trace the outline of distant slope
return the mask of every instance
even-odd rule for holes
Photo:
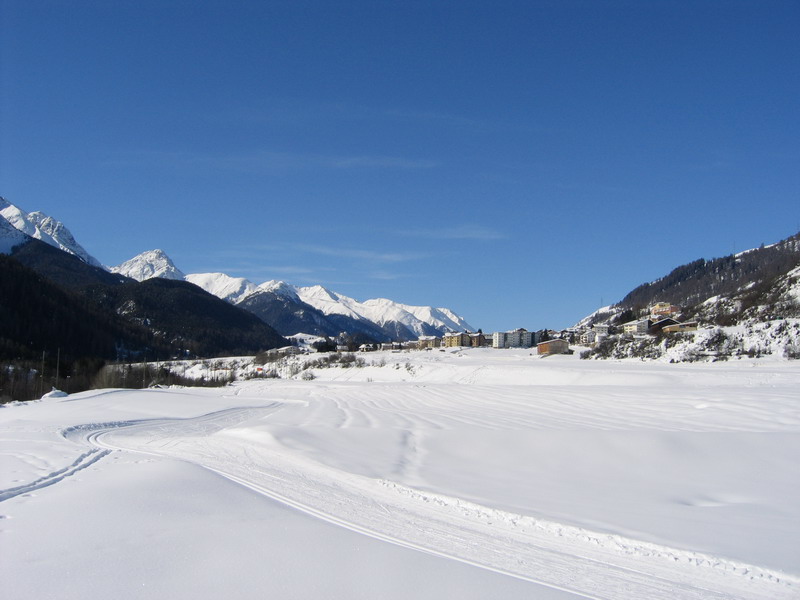
[[[287,336],[302,333],[331,336],[343,333],[361,336],[373,341],[407,340],[426,335],[439,335],[454,331],[474,331],[473,327],[450,309],[408,305],[381,298],[361,302],[320,286],[296,287],[281,281],[269,281],[259,286],[241,277],[232,277],[223,273],[203,273],[184,275],[162,249],[146,251],[115,267],[105,268],[82,248],[63,224],[40,212],[28,213],[0,198],[0,215],[19,233],[15,234],[5,225],[5,233],[0,232],[0,250],[8,252],[25,240],[24,234],[76,257],[95,270],[85,269],[52,253],[48,253],[34,245],[14,249],[18,259],[57,284],[75,290],[96,284],[117,285],[129,278],[141,282],[154,278],[187,281],[232,304],[239,304]]]
[[[256,315],[284,335],[303,333],[326,336],[333,336],[343,333],[364,336],[374,341],[405,340],[414,339],[424,335],[439,335],[453,331],[475,331],[472,326],[449,309],[401,304],[388,299],[373,299],[362,302],[319,286],[297,287],[283,281],[273,280],[257,285],[246,279],[216,272],[184,275],[185,280],[194,283],[215,296],[242,307]],[[114,267],[112,271],[124,273],[138,280],[161,276],[165,264],[174,265],[162,251],[141,254],[123,264],[134,268]]]
[[[89,264],[81,260],[75,255],[62,251],[55,247],[35,239],[32,239],[26,243],[15,248],[11,255],[17,260],[37,272],[56,285],[71,290],[79,290],[91,285],[120,285],[129,279],[119,274],[110,273],[104,269]]]
[[[682,306],[693,306],[713,296],[732,295],[746,288],[769,282],[777,277],[784,275],[800,264],[800,233],[773,245],[751,250],[738,254],[710,260],[700,259],[679,267],[656,281],[639,286],[626,295],[619,304],[623,308],[635,309],[647,306],[655,301],[669,302]]]
[[[390,339],[415,339],[421,335],[439,335],[451,331],[475,331],[470,324],[447,309],[439,309],[431,307],[403,305],[387,299],[372,299],[361,302],[319,286],[294,288],[300,299],[330,317],[342,316],[357,320],[368,321],[377,325]]]
[[[800,318],[800,265],[785,273],[769,278],[762,278],[751,284],[746,285],[730,294],[713,296],[698,304],[684,309],[684,317],[720,325],[731,325],[743,322],[761,322],[779,319]]]
[[[32,238],[16,228],[7,221],[4,217],[0,215],[0,254],[10,254],[15,247],[27,242]]]
[[[421,335],[438,335],[452,331],[475,331],[470,324],[449,309],[406,305],[386,299],[374,299],[361,302],[320,286],[296,287],[282,281],[268,281],[258,286],[243,278],[234,278],[221,273],[188,274],[185,278],[214,294],[254,313],[285,335],[301,333],[332,336],[343,332],[362,335],[376,341],[417,339]]]
[[[618,324],[637,317],[645,308],[656,302],[667,302],[682,307],[683,318],[699,318],[708,323],[729,325],[748,319],[786,318],[800,316],[800,285],[797,280],[800,266],[800,233],[775,244],[724,257],[709,260],[700,259],[673,269],[669,274],[652,282],[640,285],[625,296],[619,303],[599,310],[580,321],[578,325],[584,327],[597,323]]]
[[[185,352],[202,356],[217,356],[235,354],[253,354],[261,350],[288,345],[287,341],[268,325],[253,315],[226,302],[188,282],[155,278],[140,282],[92,266],[71,255],[35,239],[13,249],[12,257],[62,289],[79,294],[101,313],[144,328],[150,333],[149,347],[175,355]],[[49,315],[39,315],[39,319],[48,320]],[[147,349],[140,346],[136,350]]]
[[[266,290],[260,290],[242,299],[237,306],[249,311],[273,327],[283,335],[293,335],[299,332],[320,336],[334,337],[349,329],[353,329],[353,324],[336,323],[328,318],[317,309],[299,300]]]
[[[156,332],[160,339],[174,349],[198,356],[213,356],[251,354],[261,350],[290,344],[271,327],[250,313],[221,300],[188,282],[156,278],[152,278],[142,282],[131,281],[119,286],[108,287],[92,290],[92,296],[100,305],[132,322],[144,325]]]
[[[223,273],[199,273],[186,275],[185,280],[197,285],[212,294],[222,299],[235,304],[241,301],[249,295],[257,292],[259,288],[247,279],[232,277]]]
[[[0,359],[33,359],[41,357],[42,351],[55,352],[58,348],[64,361],[90,357],[104,359],[116,359],[120,347],[145,348],[151,344],[150,335],[145,328],[126,322],[115,314],[100,310],[85,298],[60,288],[35,271],[11,257],[0,255]]]

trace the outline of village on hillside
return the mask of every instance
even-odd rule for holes
[[[678,320],[682,308],[666,302],[658,302],[650,306],[646,316],[625,323],[619,326],[604,324],[595,324],[590,327],[572,327],[560,331],[548,329],[529,331],[523,328],[508,331],[485,334],[481,331],[475,332],[446,333],[442,337],[422,336],[417,341],[405,342],[400,347],[414,349],[425,349],[445,347],[536,348],[538,355],[545,355],[571,353],[570,346],[575,345],[592,348],[610,335],[617,334],[634,338],[646,336],[696,331],[698,327],[697,321],[683,321]],[[364,344],[359,350],[368,351],[373,349]],[[379,347],[384,349],[389,345],[385,344]]]
[[[645,311],[646,315],[619,325],[597,324],[584,327],[572,327],[561,330],[544,329],[530,332],[524,328],[487,334],[481,330],[445,333],[441,336],[420,336],[417,340],[376,343],[357,343],[349,336],[342,334],[330,345],[338,352],[367,352],[393,350],[428,350],[446,348],[535,348],[538,355],[543,356],[572,353],[570,346],[577,345],[587,348],[593,348],[611,335],[617,335],[631,339],[644,338],[652,336],[697,331],[698,321],[679,321],[681,307],[665,302],[655,302]],[[293,354],[303,352],[297,345],[273,350],[269,352],[279,355]],[[311,346],[318,350],[335,350],[316,343]]]

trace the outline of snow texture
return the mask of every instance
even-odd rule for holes
[[[85,598],[88,593],[117,598],[218,598],[234,587],[239,598],[541,598],[789,600],[800,592],[800,399],[797,361],[754,360],[684,365],[630,361],[584,361],[562,355],[543,359],[522,350],[474,350],[371,353],[361,367],[312,368],[316,379],[256,379],[217,389],[100,390],[0,408],[0,535],[9,551],[0,565],[5,594],[14,598]],[[239,372],[255,372],[250,358],[215,361]],[[311,355],[285,359],[296,366],[316,358]]]

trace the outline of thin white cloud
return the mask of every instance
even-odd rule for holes
[[[297,250],[308,253],[364,260],[373,262],[394,263],[416,260],[426,258],[428,254],[413,252],[385,252],[363,249],[341,248],[318,245],[299,244],[294,246]]]
[[[409,169],[431,169],[440,165],[437,161],[421,159],[412,159],[382,156],[359,156],[357,157],[333,157],[329,158],[331,166],[338,168],[386,168]]]
[[[508,236],[500,231],[485,226],[465,224],[456,226],[433,229],[426,229],[408,230],[401,232],[405,236],[435,239],[454,240],[480,240],[487,241],[504,239]]]
[[[395,273],[384,270],[379,270],[371,273],[371,278],[374,279],[386,281],[390,281],[410,277],[406,274]]]
[[[107,160],[104,164],[115,167],[166,166],[173,168],[196,168],[222,170],[252,173],[314,169],[398,169],[405,170],[432,169],[438,167],[440,163],[434,160],[410,157],[377,155],[329,155],[310,153],[260,150],[241,154],[223,154],[217,155],[186,152],[143,152],[125,157]]]
[[[260,266],[247,268],[247,271],[251,273],[265,274],[296,275],[309,275],[317,272],[321,269],[314,269],[305,267],[289,265],[280,266],[270,265],[266,265],[264,266]]]
[[[273,99],[269,105],[256,108],[243,108],[223,116],[213,115],[207,117],[215,121],[227,121],[234,120],[259,125],[269,125],[312,126],[317,123],[370,121],[388,123],[405,123],[429,125],[467,130],[483,131],[508,128],[508,126],[494,121],[481,120],[452,113],[397,107],[379,107],[346,103],[306,103],[298,105],[295,100]]]
[[[622,193],[630,192],[631,190],[622,186],[609,185],[596,183],[566,182],[555,183],[555,187],[561,190],[584,192],[599,192]]]

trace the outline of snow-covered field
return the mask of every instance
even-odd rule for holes
[[[426,598],[602,598],[615,599],[800,598],[800,361],[757,360],[681,365],[637,362],[587,361],[558,356],[541,359],[523,350],[369,354],[366,367],[317,369],[314,381],[278,379],[248,381],[217,389],[102,390],[0,408],[0,572],[4,597],[19,599],[108,597],[113,598]]]

